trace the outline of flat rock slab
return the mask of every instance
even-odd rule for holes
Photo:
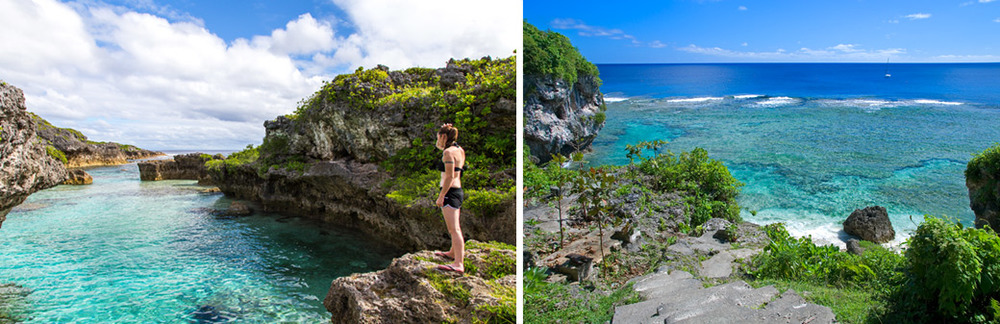
[[[790,289],[782,294],[773,286],[754,288],[741,280],[707,288],[703,288],[703,283],[688,272],[678,270],[670,272],[667,267],[661,267],[656,272],[630,280],[635,291],[639,292],[645,301],[616,308],[612,323],[791,323],[833,323],[835,316],[828,307],[808,303],[800,296]],[[748,257],[761,251],[755,249],[741,249],[719,252],[705,264],[719,264],[719,270],[709,266],[702,270],[704,276],[718,270],[717,277],[722,277],[723,268],[731,273],[733,260]]]
[[[760,253],[760,249],[738,249],[719,252],[708,260],[701,263],[702,267],[699,272],[700,276],[708,278],[725,278],[732,275],[735,260],[740,259],[745,259],[758,253]]]
[[[532,227],[546,232],[559,233],[559,213],[558,209],[547,204],[540,204],[536,206],[525,208],[524,215],[524,220],[532,220],[537,223]],[[569,214],[567,210],[571,204],[575,202],[575,196],[570,196],[563,199],[563,222],[564,230],[570,230],[568,223]]]

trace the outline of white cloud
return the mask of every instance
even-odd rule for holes
[[[978,0],[979,3],[989,3],[994,1],[996,0]]]
[[[745,47],[748,46],[748,43],[746,42],[744,42],[740,45]]]
[[[743,11],[744,11],[748,10],[746,6],[740,6],[739,5],[738,10]]]
[[[556,18],[551,23],[552,28],[561,29],[577,30],[578,35],[588,37],[607,37],[616,40],[628,40],[633,46],[645,46],[655,48],[661,48],[667,46],[658,40],[656,40],[646,43],[640,41],[633,36],[620,29],[610,29],[598,26],[588,25],[581,21],[570,18]]]
[[[1000,23],[1000,18],[997,18],[993,20],[993,22]]]
[[[899,23],[899,20],[897,19],[891,19],[893,20],[888,20],[888,23],[897,24]]]
[[[259,143],[263,134],[263,121],[294,110],[298,101],[316,91],[333,74],[383,63],[396,70],[414,66],[438,67],[453,57],[510,56],[520,43],[520,6],[498,6],[484,2],[446,1],[412,3],[401,1],[336,1],[348,16],[323,20],[306,13],[265,35],[226,42],[204,27],[199,19],[142,0],[148,13],[91,2],[65,4],[52,0],[17,0],[0,2],[0,35],[0,78],[25,90],[28,108],[58,125],[80,129],[93,140],[123,142],[156,149],[189,148],[241,148],[249,143]],[[337,34],[337,25],[353,24],[353,33]],[[491,15],[469,15],[489,11]]]
[[[790,52],[783,49],[778,49],[772,52],[737,51],[718,47],[703,47],[692,44],[685,47],[677,48],[677,50],[686,52],[733,59],[739,61],[806,62],[821,62],[825,61],[836,62],[867,62],[881,60],[888,56],[905,54],[907,50],[898,48],[874,50],[861,50],[857,44],[840,44],[822,49],[799,48],[799,50]]]
[[[931,14],[923,13],[914,13],[903,17],[908,18],[911,20],[927,19],[931,17]]]

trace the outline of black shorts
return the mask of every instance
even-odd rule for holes
[[[450,207],[456,209],[460,209],[462,205],[464,198],[464,191],[460,188],[449,188],[445,195],[444,200],[443,207]]]

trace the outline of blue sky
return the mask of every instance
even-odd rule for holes
[[[549,1],[529,0],[524,2],[524,19],[541,29],[550,29],[568,36],[588,59],[597,63],[682,63],[705,62],[878,62],[890,58],[895,62],[1000,62],[1000,0],[930,1],[926,0],[906,1],[855,0],[761,1],[739,0],[700,1],[692,0],[611,2],[603,1]]]
[[[451,58],[509,57],[521,45],[521,2],[516,0],[295,0],[291,1],[185,0],[0,0],[0,73],[0,79],[24,90],[27,108],[58,126],[78,129],[94,141],[115,141],[152,149],[240,149],[249,144],[259,144],[264,134],[263,121],[294,111],[299,101],[311,95],[335,75],[381,64],[397,70],[415,66],[442,67]]]

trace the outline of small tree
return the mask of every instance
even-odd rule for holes
[[[584,212],[585,217],[590,220],[597,220],[599,229],[599,240],[602,262],[602,268],[606,268],[604,249],[604,240],[603,229],[608,213],[609,205],[606,198],[610,197],[610,193],[615,182],[617,179],[603,168],[594,168],[592,167],[587,170],[580,170],[579,175],[576,179],[575,192],[580,194],[578,201],[581,205]]]
[[[550,168],[554,168],[555,174],[554,179],[556,183],[556,189],[553,193],[553,196],[556,200],[556,204],[558,212],[558,217],[560,232],[560,241],[559,245],[562,249],[564,243],[563,211],[561,202],[564,198],[564,193],[566,189],[566,185],[572,180],[572,175],[565,171],[563,165],[569,160],[560,154],[553,154],[549,166]]]

